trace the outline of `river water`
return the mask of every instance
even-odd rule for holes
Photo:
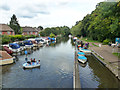
[[[27,69],[23,69],[22,66],[22,65],[25,61],[25,55],[22,55],[18,56],[18,61],[16,61],[16,63],[2,67],[2,80],[3,88],[73,88],[73,74],[74,56],[74,52],[75,48],[72,44],[71,39],[64,38],[61,40],[57,41],[57,43],[51,43],[50,46],[45,46],[39,49],[40,50],[33,51],[33,53],[29,54],[28,57],[29,59],[32,58],[40,59],[41,60],[41,64],[40,68]],[[81,85],[82,88],[117,88],[118,86],[118,79],[115,78],[111,72],[100,63],[92,56],[87,56],[88,60],[88,61],[85,66],[84,64],[79,63],[79,69]]]

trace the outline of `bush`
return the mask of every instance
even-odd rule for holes
[[[50,36],[50,38],[55,38],[55,34],[51,33]]]
[[[31,38],[36,38],[36,35],[29,35],[25,36],[26,39]]]
[[[2,44],[8,44],[11,40],[9,36],[7,35],[2,35]]]
[[[105,39],[103,42],[103,45],[105,45],[109,44],[110,40],[109,39]]]

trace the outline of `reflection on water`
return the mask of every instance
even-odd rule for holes
[[[79,67],[80,73],[80,78],[82,86],[82,88],[116,88],[120,87],[118,85],[118,83],[120,83],[116,77],[115,79],[115,76],[104,66],[97,60],[92,56],[87,56],[88,60],[87,66],[84,68],[83,69],[80,65]]]
[[[33,53],[29,54],[28,57],[29,59],[32,58],[40,59],[41,60],[41,64],[40,68],[28,69],[23,70],[22,65],[25,61],[25,55],[18,56],[19,60],[15,63],[10,65],[5,66],[4,65],[2,69],[3,71],[2,76],[3,74],[3,87],[6,88],[73,88],[73,74],[74,56],[74,45],[70,44],[72,43],[70,39],[66,38],[61,38],[61,40],[57,40],[57,42],[52,43],[48,46],[47,47],[45,46],[39,49],[40,50],[33,51]],[[106,88],[111,87],[117,87],[118,82],[116,78],[112,75],[110,71],[109,71],[100,63],[94,58],[90,56],[88,56],[88,61],[86,64],[82,64],[80,63],[79,65],[81,85],[84,88],[97,88],[102,87]]]

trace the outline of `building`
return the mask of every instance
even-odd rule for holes
[[[22,27],[23,32],[22,35],[38,35],[38,33],[39,33],[37,28],[36,28],[25,26],[26,27]]]
[[[15,34],[13,29],[12,29],[6,24],[0,24],[0,35],[14,35]]]

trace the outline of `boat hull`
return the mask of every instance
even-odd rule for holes
[[[24,63],[23,66],[23,68],[29,68],[27,69],[38,67],[40,67],[40,63],[35,63],[31,65],[27,63]]]
[[[82,63],[86,63],[87,61],[87,59],[78,59],[78,61]]]

